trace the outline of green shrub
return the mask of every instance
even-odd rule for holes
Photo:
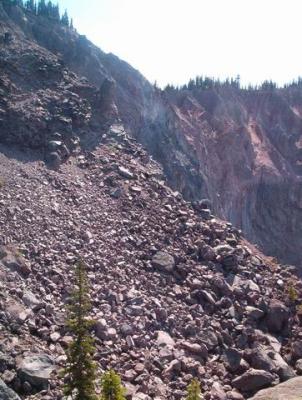
[[[101,389],[102,391],[101,400],[125,400],[125,394],[126,390],[125,389],[122,385],[120,376],[114,371],[113,370],[109,370],[103,374],[101,381]]]
[[[296,314],[297,312],[298,317],[302,318],[302,304],[299,304],[297,307]]]
[[[298,298],[298,294],[297,291],[293,285],[294,284],[289,284],[288,289],[287,287],[288,297],[290,301],[290,302],[294,303],[296,302]]]
[[[0,176],[0,189],[4,187],[5,186],[5,182],[4,178]]]
[[[195,378],[190,382],[190,383],[187,388],[187,393],[186,400],[200,400],[201,398],[201,389],[199,381]]]

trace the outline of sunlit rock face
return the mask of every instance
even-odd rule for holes
[[[302,88],[291,87],[273,91],[247,91],[230,88],[176,92],[167,97],[173,110],[177,127],[177,134],[182,137],[184,153],[194,161],[198,177],[202,178],[202,183],[197,186],[195,181],[186,179],[186,186],[181,187],[181,183],[174,178],[173,183],[184,191],[185,196],[191,199],[206,197],[211,200],[214,211],[222,217],[232,221],[235,225],[241,228],[250,240],[262,246],[269,254],[277,256],[286,262],[301,264],[302,258],[298,250],[301,245],[302,229],[302,210],[301,206],[302,186],[302,125],[301,114]]]

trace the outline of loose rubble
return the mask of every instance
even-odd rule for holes
[[[64,364],[66,347],[71,339],[65,326],[66,302],[72,288],[73,264],[80,256],[87,264],[92,293],[94,328],[97,349],[96,358],[101,371],[111,366],[119,372],[131,399],[181,399],[192,376],[201,381],[205,399],[243,399],[258,390],[301,374],[301,323],[288,296],[288,285],[295,285],[300,302],[302,284],[295,276],[295,270],[274,263],[251,247],[232,225],[213,217],[205,218],[178,194],[165,185],[161,169],[135,141],[127,136],[122,126],[115,125],[109,128],[100,145],[91,152],[84,151],[72,157],[56,171],[46,167],[42,161],[21,160],[17,150],[0,149],[0,172],[6,184],[0,189],[1,258],[0,263],[1,286],[0,305],[0,370],[3,382],[25,398],[46,399],[60,399],[60,379],[58,372]],[[112,188],[121,190],[119,197],[112,196]],[[35,372],[29,371],[33,364]]]

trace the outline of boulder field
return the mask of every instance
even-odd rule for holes
[[[182,399],[189,381],[196,376],[201,382],[205,399],[244,399],[261,389],[286,381],[301,374],[302,350],[301,319],[297,307],[301,301],[302,282],[297,279],[295,267],[285,267],[265,256],[247,242],[236,228],[184,200],[181,194],[170,189],[166,184],[160,167],[137,142],[126,134],[122,126],[112,125],[103,136],[100,146],[91,151],[77,150],[58,170],[49,169],[40,159],[11,148],[1,147],[0,166],[2,181],[0,196],[1,249],[0,254],[1,293],[0,298],[0,364],[2,381],[20,395],[29,399],[59,399],[62,382],[58,372],[64,364],[66,347],[71,339],[65,324],[66,302],[71,291],[74,263],[80,257],[87,263],[95,324],[92,332],[96,341],[96,358],[101,372],[110,367],[119,371],[131,399]],[[295,290],[297,298],[290,298],[290,288]]]

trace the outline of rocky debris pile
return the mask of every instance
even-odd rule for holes
[[[0,49],[0,142],[21,147],[23,149],[37,149],[41,151],[36,156],[47,161],[51,167],[58,168],[61,163],[66,161],[71,154],[75,153],[80,143],[84,146],[92,143],[94,138],[101,135],[103,128],[113,116],[116,117],[117,111],[113,97],[115,81],[102,75],[101,85],[97,86],[90,84],[86,78],[79,76],[66,66],[62,57],[56,49],[48,50],[42,46],[34,39],[33,34],[38,32],[41,27],[39,19],[30,14],[24,15],[24,10],[17,10],[21,16],[22,25],[14,13],[8,15],[0,3],[0,18],[1,22],[0,33],[6,27],[14,32],[14,39]],[[48,21],[51,26],[52,33],[63,28],[54,22]]]
[[[201,380],[205,400],[240,400],[260,389],[284,381],[301,373],[301,323],[288,294],[288,287],[294,287],[301,301],[302,283],[295,277],[295,269],[272,263],[243,240],[239,231],[230,224],[208,215],[202,215],[178,194],[167,187],[160,168],[135,140],[128,137],[122,126],[113,125],[104,136],[100,145],[92,152],[82,152],[73,157],[57,171],[47,169],[42,162],[29,159],[21,162],[11,157],[6,147],[0,155],[0,169],[4,184],[0,189],[0,219],[1,229],[0,274],[1,278],[0,311],[0,363],[2,380],[19,394],[25,396],[43,389],[35,398],[60,399],[58,369],[64,364],[66,347],[71,340],[65,325],[65,304],[72,288],[73,264],[80,257],[87,263],[92,290],[94,328],[97,350],[96,358],[101,370],[111,367],[120,372],[131,399],[181,399],[192,376]],[[34,374],[29,371],[33,364]]]
[[[58,131],[67,149],[72,147],[72,141],[82,128],[89,130],[88,124],[91,118],[91,105],[88,99],[80,96],[79,92],[87,91],[87,97],[94,97],[93,88],[89,84],[81,82],[77,76],[59,63],[53,55],[33,44],[29,45],[27,49],[22,48],[20,42],[16,41],[12,45],[1,50],[1,58],[5,65],[1,70],[0,77],[0,88],[2,92],[0,108],[0,120],[1,132],[7,132],[0,137],[2,142],[40,149],[47,151],[48,144]],[[66,150],[64,156],[69,156]],[[14,69],[9,68],[14,64]]]

